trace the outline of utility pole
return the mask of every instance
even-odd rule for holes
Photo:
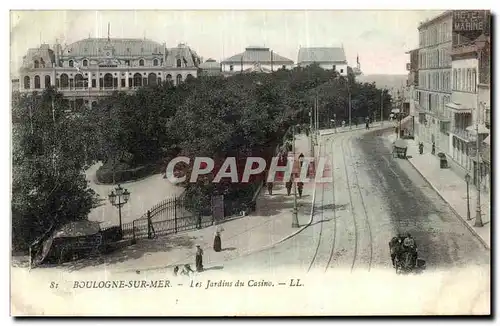
[[[299,226],[298,218],[297,197],[297,183],[295,179],[294,173],[294,169],[292,167],[292,179],[294,187],[294,202],[293,213],[292,228],[298,228]],[[293,150],[294,166],[295,164],[296,151],[295,144],[295,129],[296,125],[292,126],[293,136]]]
[[[349,129],[352,129],[351,120],[351,112],[352,108],[351,103],[351,94],[349,90]]]
[[[309,112],[310,122],[310,130],[309,134],[310,142],[310,147],[311,157],[315,156],[314,155],[314,150],[313,133],[313,119],[312,115],[313,111],[313,107],[311,107]]]
[[[380,112],[381,126],[383,126],[383,93],[384,93],[382,89],[381,96],[381,105]]]
[[[476,214],[474,227],[482,227],[483,225],[481,214],[481,207],[480,192],[481,194],[480,185],[480,177],[481,179],[480,170],[480,147],[479,126],[479,102],[477,107],[476,122],[476,171],[477,191],[477,195]]]

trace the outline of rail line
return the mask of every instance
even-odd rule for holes
[[[351,214],[353,218],[353,222],[355,230],[355,245],[353,259],[351,267],[351,273],[355,269],[358,253],[359,228],[358,224],[356,220],[356,215],[354,210],[354,206],[352,198],[352,193],[353,193],[351,185],[349,181],[349,175],[345,159],[345,155],[344,142],[347,140],[344,137],[341,142],[341,153],[343,158],[345,174],[351,209]],[[358,191],[361,202],[361,205],[363,209],[364,217],[369,235],[369,252],[368,271],[370,271],[373,258],[373,247],[371,226],[369,220],[365,202],[364,197],[361,191],[359,183],[359,179],[356,173],[354,173],[355,181]],[[349,157],[352,158],[352,151],[348,145]]]
[[[314,255],[312,259],[308,268],[307,272],[310,272],[317,260],[318,253],[323,239],[323,223],[325,222],[324,217],[325,185],[322,186],[321,213],[321,219],[316,223],[320,223],[320,228],[318,240]],[[324,271],[325,273],[328,269],[334,254],[336,238],[337,228],[337,220],[335,204],[335,195],[334,180],[333,176],[334,170],[333,165],[331,166],[332,180],[333,208],[333,213],[334,233],[328,261],[325,267]],[[331,145],[333,149],[334,138]],[[330,140],[325,139],[325,143]],[[323,150],[328,147],[323,146]],[[321,145],[319,153],[321,154]]]

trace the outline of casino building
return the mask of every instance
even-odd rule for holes
[[[186,45],[181,43],[177,47],[167,48],[166,44],[144,39],[89,38],[75,42],[64,47],[60,44],[55,44],[52,49],[48,44],[43,44],[37,48],[31,48],[23,58],[19,81],[19,92],[26,92],[41,91],[50,86],[56,87],[58,91],[62,93],[68,103],[68,108],[77,110],[83,106],[91,107],[95,105],[99,97],[106,96],[115,91],[132,92],[139,87],[167,81],[177,85],[189,78],[196,78],[201,59],[195,51]]]

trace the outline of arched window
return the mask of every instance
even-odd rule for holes
[[[140,73],[135,73],[133,77],[133,86],[136,87],[141,87],[142,85],[142,77]]]
[[[177,67],[181,67],[181,59],[177,59],[176,64]]]
[[[141,59],[139,61],[139,66],[144,66],[144,61],[145,60]]]
[[[36,89],[40,89],[41,87],[40,80],[40,76],[36,75],[34,78],[34,88]]]
[[[148,85],[152,85],[152,86],[157,84],[157,77],[155,73],[150,73],[148,76]]]
[[[88,60],[85,59],[85,61],[84,59],[82,63],[84,67],[87,67],[88,65]]]
[[[179,85],[182,81],[182,75],[180,74],[179,73],[176,77],[176,85]]]
[[[74,61],[73,60],[69,60],[69,67],[74,67]]]
[[[65,88],[69,87],[69,79],[67,74],[62,74],[60,77],[60,86],[61,88]]]
[[[158,66],[158,59],[154,59],[153,62],[153,66]]]
[[[194,79],[194,78],[192,74],[188,74],[186,77],[186,81],[188,81]]]
[[[111,73],[108,73],[104,75],[104,88],[113,88],[113,77]]]
[[[34,62],[34,68],[39,68],[40,66],[39,62],[40,61],[36,60]]]
[[[75,81],[75,86],[80,88],[85,86],[84,84],[84,80],[82,75],[80,74],[78,74],[74,77]]]
[[[25,76],[24,79],[24,89],[30,89],[30,78],[29,76]]]
[[[45,88],[49,88],[51,85],[51,77],[48,75],[46,75],[44,79],[45,84]]]

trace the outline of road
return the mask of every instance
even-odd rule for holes
[[[147,305],[136,305],[141,301],[150,300],[151,291],[136,291],[128,295],[120,295],[113,291],[99,293],[88,290],[79,290],[78,295],[72,295],[72,280],[87,280],[112,278],[140,279],[149,280],[170,277],[172,272],[164,269],[108,275],[112,270],[100,270],[61,274],[61,290],[48,293],[48,284],[57,279],[51,270],[39,269],[26,278],[27,271],[17,269],[12,275],[16,284],[26,283],[27,289],[12,301],[39,305],[44,302],[43,307],[54,306],[65,300],[72,303],[67,309],[78,307],[79,311],[108,314],[127,311],[135,315],[150,314],[290,315],[297,314],[301,315],[448,314],[482,314],[490,312],[490,254],[407,161],[392,158],[388,144],[379,132],[359,130],[322,136],[320,155],[329,158],[333,182],[317,183],[312,224],[294,237],[272,248],[221,263],[204,261],[206,271],[195,278],[201,281],[234,281],[238,279],[247,284],[245,293],[239,288],[194,291],[187,287],[189,280],[175,279],[186,284],[170,291],[155,291],[155,300]],[[421,257],[427,261],[428,269],[419,275],[396,276],[390,261],[388,242],[395,233],[409,231],[416,239]],[[249,285],[263,280],[275,282],[272,288],[256,288]],[[289,288],[290,278],[301,278],[303,287]],[[43,293],[43,300],[30,296],[33,291]],[[223,304],[211,298],[226,298]],[[116,302],[111,306],[104,303],[110,300]],[[176,310],[164,310],[168,305]],[[130,307],[126,311],[118,307]]]
[[[438,308],[436,302],[429,303],[411,313],[452,311],[466,313],[467,309],[484,311],[489,305],[489,284],[490,253],[453,212],[450,208],[407,161],[392,158],[390,145],[380,131],[355,131],[348,133],[323,136],[321,155],[327,156],[333,165],[333,183],[317,184],[314,216],[312,225],[293,238],[271,249],[224,263],[224,272],[238,274],[266,272],[284,268],[289,273],[323,273],[350,272],[372,273],[369,290],[374,283],[384,283],[380,273],[394,275],[388,245],[390,238],[399,232],[410,232],[415,238],[419,248],[419,256],[427,261],[427,268],[419,281],[412,282],[411,289],[420,298],[430,297],[447,307]],[[459,300],[465,300],[465,308],[452,305]],[[402,298],[395,296],[391,298],[396,305]],[[456,310],[447,310],[451,304]],[[443,290],[443,286],[449,288],[455,290]],[[384,285],[391,284],[392,279]]]

